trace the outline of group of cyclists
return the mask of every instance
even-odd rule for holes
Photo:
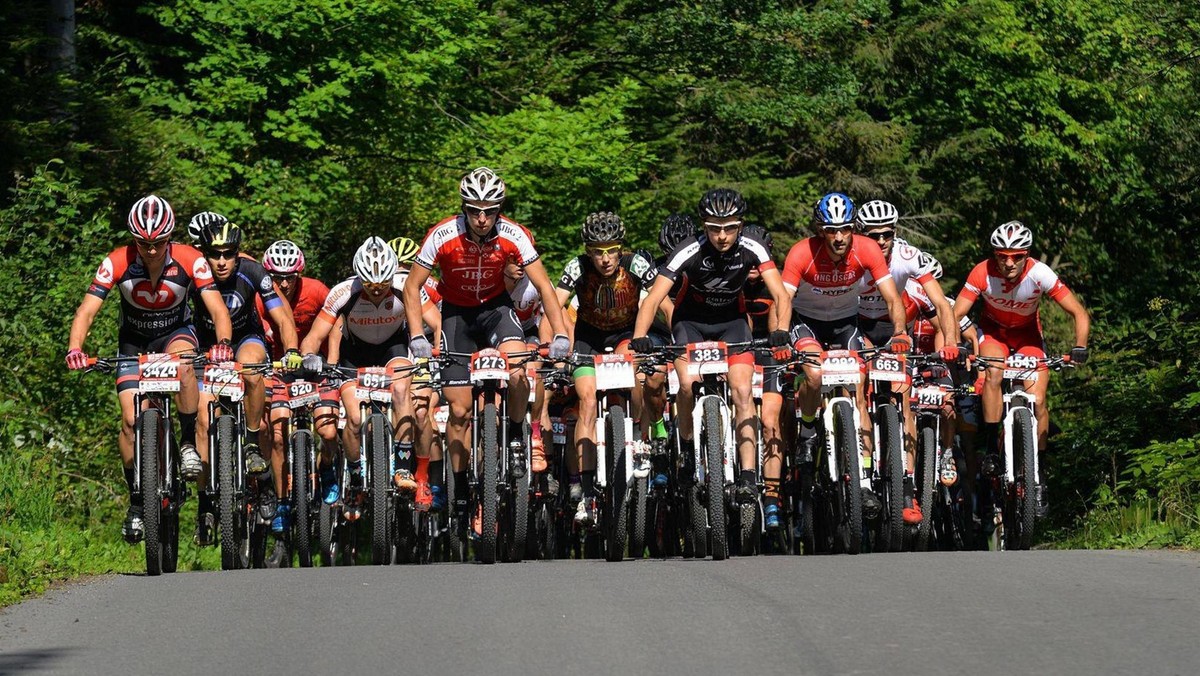
[[[545,268],[530,230],[505,216],[506,184],[494,171],[481,166],[460,180],[461,210],[431,227],[422,239],[369,237],[353,255],[354,276],[328,287],[305,273],[305,254],[293,240],[274,241],[257,260],[243,251],[243,229],[218,213],[201,212],[187,224],[191,245],[172,241],[176,217],[168,201],[152,194],[134,203],[127,220],[132,242],[105,257],[74,317],[65,360],[71,370],[91,366],[84,342],[104,299],[117,286],[121,305],[119,356],[160,353],[202,356],[210,363],[276,364],[273,373],[245,375],[244,471],[259,478],[275,532],[286,531],[295,506],[286,499],[286,385],[299,374],[325,374],[312,420],[319,439],[316,499],[335,504],[362,483],[360,394],[354,383],[328,367],[383,367],[397,376],[390,379],[393,487],[433,513],[454,510],[468,523],[473,438],[471,423],[476,392],[467,362],[445,361],[439,369],[420,368],[443,354],[472,354],[492,347],[509,356],[536,353],[539,364],[569,369],[575,430],[565,444],[566,496],[575,525],[584,529],[598,520],[597,444],[597,354],[667,355],[638,372],[629,400],[637,442],[649,452],[649,486],[664,486],[672,475],[691,476],[700,430],[692,428],[698,370],[689,367],[688,345],[718,343],[730,346],[725,373],[737,470],[730,491],[735,504],[756,504],[766,533],[784,529],[784,466],[806,466],[821,452],[822,369],[818,358],[777,369],[794,355],[883,348],[898,355],[913,352],[940,356],[946,378],[962,379],[968,357],[1047,356],[1037,309],[1043,295],[1055,300],[1074,320],[1072,362],[1088,360],[1088,312],[1046,264],[1031,257],[1033,232],[1017,220],[998,226],[990,237],[993,254],[972,269],[956,298],[943,294],[939,261],[898,236],[899,211],[882,199],[856,205],[845,193],[827,193],[814,205],[810,233],[794,244],[778,266],[772,233],[746,222],[747,203],[738,191],[722,187],[703,194],[695,215],[671,214],[660,227],[660,256],[630,248],[625,223],[613,212],[590,213],[581,224],[582,253],[568,261],[556,283]],[[550,394],[525,359],[512,359],[505,389],[508,419],[500,421],[516,473],[544,474],[552,460]],[[213,545],[216,507],[205,489],[210,463],[208,405],[190,361],[178,369],[179,475],[200,487],[196,542]],[[975,384],[976,394],[946,408],[941,447],[950,463],[957,432],[977,430],[980,453],[997,456],[1002,451],[1003,367],[989,365]],[[118,444],[131,497],[122,533],[132,543],[142,537],[142,505],[135,486],[134,436],[137,363],[120,365],[115,379],[123,420]],[[926,507],[914,492],[915,422],[904,395],[904,522],[919,523]],[[1045,377],[1027,382],[1036,404],[1039,448],[1044,449],[1048,421]],[[864,391],[857,389],[862,454],[869,457],[874,439]],[[1042,514],[1048,503],[1044,480],[1033,487]],[[335,470],[342,457],[349,472]]]

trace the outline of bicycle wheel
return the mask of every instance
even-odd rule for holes
[[[481,530],[479,539],[475,548],[478,561],[490,564],[496,562],[498,493],[498,414],[496,404],[488,402],[483,408],[482,427],[480,436],[482,441],[482,472],[480,477],[481,491]]]
[[[531,516],[529,507],[530,489],[530,473],[527,460],[526,470],[521,477],[509,476],[508,481],[510,488],[509,502],[511,517],[511,528],[506,549],[507,553],[505,560],[509,562],[519,562],[523,560],[526,550],[530,520]],[[526,449],[530,448],[527,438],[522,440]]]
[[[848,401],[838,401],[833,404],[834,429],[837,454],[842,472],[839,478],[838,495],[840,503],[839,518],[836,527],[838,536],[837,541],[844,553],[857,554],[861,552],[862,544],[862,512],[861,459],[856,438],[857,430],[853,422],[853,409]]]
[[[880,405],[877,412],[876,424],[880,425],[880,438],[882,449],[883,468],[886,473],[883,477],[885,511],[879,525],[877,551],[886,551],[897,552],[902,550],[904,532],[903,507],[904,446],[900,415],[895,405],[889,403]]]
[[[917,478],[919,482],[917,500],[922,509],[922,519],[917,529],[916,551],[928,551],[932,526],[932,518],[935,499],[935,484],[937,472],[938,444],[932,427],[925,427],[920,430],[918,441]]]
[[[392,478],[390,470],[391,432],[386,416],[380,413],[372,413],[366,421],[367,430],[364,436],[365,449],[361,449],[370,454],[368,460],[371,466],[370,496],[372,527],[371,553],[373,565],[389,565],[393,560],[392,541],[393,519],[390,490]]]
[[[719,401],[713,398],[707,398],[704,403],[704,440],[706,455],[706,473],[707,503],[711,541],[711,553],[714,560],[722,560],[728,557],[728,540],[727,536],[724,491],[724,437],[725,433],[724,422]]]
[[[147,575],[154,576],[160,575],[162,571],[161,521],[162,511],[162,499],[160,494],[159,453],[160,437],[162,430],[162,414],[158,408],[150,408],[139,413],[137,424],[140,429],[141,440],[139,474],[140,489],[143,505],[143,522],[146,570]]]
[[[443,534],[445,538],[446,560],[452,562],[461,562],[466,560],[464,524],[458,516],[458,510],[456,504],[455,484],[451,471],[447,470],[444,487],[446,491],[446,507],[441,516],[441,521],[443,525]],[[445,463],[449,467],[449,460]]]
[[[752,556],[756,554],[759,547],[759,536],[760,532],[759,525],[759,511],[756,504],[742,504],[738,506],[739,520],[738,526],[739,544],[739,555],[744,556]]]
[[[182,481],[177,474],[180,463],[178,444],[173,437],[173,433],[168,422],[164,421],[163,435],[164,439],[162,465],[163,492],[165,499],[160,528],[163,552],[162,557],[162,572],[173,573],[177,570],[179,551],[179,513],[186,494]]]
[[[320,559],[323,566],[333,566],[337,558],[336,543],[334,536],[334,531],[336,527],[336,506],[327,504],[321,499],[317,513],[317,536]]]
[[[1034,473],[1036,446],[1032,412],[1027,408],[1017,408],[1014,412],[1012,431],[1016,480],[1015,493],[1015,513],[1013,534],[1009,541],[1015,550],[1027,550],[1032,546],[1036,512],[1035,478]]]
[[[621,561],[624,557],[627,538],[626,482],[625,467],[626,441],[624,420],[625,416],[622,406],[612,405],[609,410],[605,423],[606,444],[608,451],[608,484],[604,512],[605,534],[607,542],[606,557],[607,561]]]
[[[630,518],[629,556],[634,559],[642,559],[645,554],[646,545],[647,509],[648,478],[644,477],[640,478],[635,478],[629,492]]]
[[[313,562],[310,525],[310,504],[313,485],[309,462],[313,446],[313,439],[310,431],[301,429],[291,435],[292,444],[291,491],[293,507],[292,542],[300,567],[311,567]]]
[[[702,487],[698,484],[687,487],[689,522],[689,528],[687,542],[685,542],[685,557],[705,558],[708,554],[708,515],[704,504],[701,499]]]

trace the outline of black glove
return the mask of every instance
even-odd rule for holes
[[[783,347],[788,345],[790,341],[790,336],[789,331],[778,329],[770,332],[769,341],[771,347]]]
[[[630,348],[636,353],[645,354],[653,351],[654,347],[652,340],[647,336],[643,336],[641,337],[633,338],[630,343]]]
[[[1083,365],[1087,362],[1089,355],[1089,351],[1087,347],[1081,346],[1075,346],[1070,351],[1069,355],[1072,362],[1079,365]]]

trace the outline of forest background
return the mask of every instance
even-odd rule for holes
[[[0,0],[0,521],[0,605],[39,591],[55,580],[103,571],[139,569],[140,550],[118,541],[125,498],[115,446],[118,416],[111,382],[67,373],[63,359],[72,314],[102,256],[127,240],[124,217],[135,199],[152,191],[170,200],[183,224],[198,210],[222,211],[246,229],[253,252],[283,236],[302,243],[312,274],[331,282],[347,276],[351,252],[366,235],[420,237],[433,222],[457,209],[457,179],[478,164],[495,168],[509,184],[509,215],[533,229],[552,276],[578,247],[578,226],[588,211],[614,210],[628,223],[634,244],[652,248],[658,225],[670,211],[692,212],[704,189],[732,185],[747,195],[750,219],[775,233],[777,258],[806,231],[812,202],[831,189],[899,205],[903,235],[944,262],[946,291],[956,292],[996,224],[1016,218],[1034,228],[1036,249],[1093,312],[1092,359],[1085,368],[1055,376],[1051,393],[1055,427],[1049,468],[1054,514],[1040,538],[1049,546],[1200,546],[1200,330],[1195,322],[1200,86],[1200,4],[1167,0],[824,0],[807,2],[595,0],[531,2],[287,0]],[[87,343],[89,353],[115,353],[116,302],[107,304]],[[1071,348],[1070,325],[1060,311],[1043,310],[1052,352]],[[185,548],[183,567],[212,567],[208,553]]]

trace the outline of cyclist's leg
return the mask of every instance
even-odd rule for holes
[[[410,366],[412,361],[405,357],[392,357],[387,362],[387,367],[393,378],[391,383],[392,403],[391,417],[394,431],[393,444],[393,451],[396,457],[396,477],[397,487],[406,491],[416,491],[414,456],[415,420],[413,408],[413,399],[410,393],[411,373],[395,374],[395,369]],[[398,347],[407,354],[407,344]]]
[[[266,413],[269,430],[269,434],[263,434],[264,440],[270,442],[264,447],[269,455],[275,480],[275,487],[278,495],[283,495],[284,483],[284,476],[283,466],[286,459],[288,441],[284,436],[288,426],[288,422],[291,417],[291,412],[286,403],[286,395],[280,397],[277,393],[288,386],[277,378],[271,378],[271,383],[267,386],[270,402]]]
[[[361,400],[355,395],[355,382],[348,382],[341,385],[340,392],[346,416],[346,424],[343,430],[342,441],[346,456],[353,469],[359,461],[360,455],[360,441],[359,437],[362,421]]]
[[[260,447],[260,433],[265,405],[265,387],[263,375],[256,373],[245,373],[244,377],[245,389],[244,405],[245,409],[245,437],[244,448],[247,458],[247,469],[252,473],[260,466],[264,472],[270,465],[275,467],[275,487],[278,495],[282,488],[282,457],[274,459],[268,455],[269,450]],[[235,359],[242,364],[264,362],[267,357],[265,345],[258,336],[248,336],[236,344]],[[266,461],[263,465],[258,465],[260,460]]]
[[[984,389],[981,395],[983,430],[983,453],[999,454],[1000,430],[1003,407],[1002,396],[1003,364],[988,364],[985,373]],[[979,346],[979,352],[981,356],[1005,359],[1009,354],[1009,346],[989,334],[985,334]]]

